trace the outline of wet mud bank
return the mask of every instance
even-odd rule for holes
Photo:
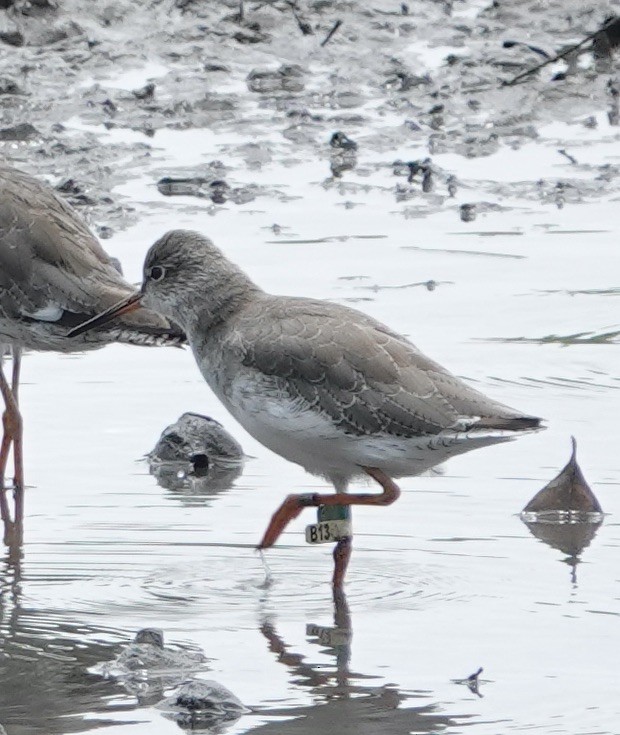
[[[0,11],[0,148],[5,159],[47,178],[89,218],[104,239],[136,219],[130,203],[112,191],[129,178],[145,174],[162,196],[191,195],[204,207],[234,206],[257,199],[285,200],[296,194],[285,181],[270,187],[251,174],[274,162],[292,173],[301,161],[320,160],[324,187],[352,199],[371,188],[383,191],[401,216],[416,218],[448,206],[465,223],[492,211],[543,201],[559,207],[617,192],[619,165],[589,159],[578,132],[609,124],[607,136],[615,140],[620,83],[617,76],[616,27],[600,31],[614,14],[614,3],[582,2],[375,2],[372,6],[343,2],[199,3],[183,0],[140,3],[118,0],[101,5],[82,0],[22,2],[8,0]],[[455,195],[475,187],[465,172],[445,164],[447,153],[473,160],[534,145],[553,150],[554,175],[535,171],[504,170],[501,179],[477,182],[471,201],[454,202]],[[158,152],[162,131],[192,129],[227,133],[226,159],[171,167],[160,163]],[[569,122],[564,143],[540,132],[546,125]],[[519,76],[543,63],[539,71]]]

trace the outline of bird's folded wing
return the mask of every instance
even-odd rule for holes
[[[256,304],[237,319],[236,338],[242,348],[244,365],[276,378],[281,388],[329,417],[348,432],[359,435],[385,433],[404,437],[437,433],[444,429],[467,428],[467,418],[474,424],[478,416],[504,414],[512,417],[518,414],[476,391],[423,355],[403,337],[371,318],[347,307],[325,302],[302,299],[280,301],[276,298]]]

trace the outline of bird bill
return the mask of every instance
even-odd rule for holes
[[[138,292],[118,302],[103,312],[69,331],[67,335],[69,337],[77,336],[109,322],[120,315],[128,313],[139,308],[142,296],[142,292]]]

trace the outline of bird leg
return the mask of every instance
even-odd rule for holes
[[[4,498],[6,466],[12,442],[9,427],[8,406],[12,399],[11,391],[3,371],[3,358],[0,356],[0,391],[5,401],[5,410],[2,415],[3,431],[2,441],[0,445],[0,487],[2,491],[2,495]],[[4,507],[3,512],[2,519],[5,520]]]
[[[335,506],[367,505],[376,506],[388,506],[397,500],[400,494],[400,489],[393,480],[380,469],[369,467],[361,467],[366,473],[382,486],[383,492],[377,495],[367,493],[299,494],[292,494],[287,497],[273,515],[266,531],[258,547],[260,549],[269,548],[274,544],[288,523],[298,516],[305,507],[316,507],[324,505]],[[336,550],[343,560],[339,564],[343,567],[342,574],[343,578],[350,551],[350,544],[348,550],[343,547]]]
[[[17,410],[14,418],[13,437],[14,477],[15,499],[15,512],[16,520],[20,522],[23,518],[24,475],[23,452],[23,423],[19,407],[19,387],[21,364],[21,348],[13,344],[12,352],[13,354],[13,367],[11,389]]]
[[[18,348],[14,348],[13,361],[12,387],[8,384],[0,362],[0,389],[5,405],[5,410],[2,416],[3,430],[3,437],[0,446],[0,514],[5,528],[5,542],[11,544],[17,542],[21,536],[23,516],[23,470],[22,449],[22,420],[17,401],[17,390],[21,360],[21,353]],[[14,484],[14,517],[12,521],[6,499],[4,481],[7,462],[11,444],[14,448],[15,477]]]
[[[332,580],[332,585],[334,590],[341,590],[344,585],[344,580],[346,573],[352,550],[352,537],[347,537],[341,539],[337,542],[333,552],[334,564],[334,570]]]

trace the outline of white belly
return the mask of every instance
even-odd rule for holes
[[[383,434],[360,436],[346,433],[325,414],[313,409],[304,401],[277,390],[273,380],[242,368],[233,377],[223,383],[209,374],[208,380],[213,390],[244,429],[263,445],[283,457],[302,466],[312,474],[322,476],[340,485],[345,485],[352,478],[363,474],[363,467],[377,467],[393,477],[411,476],[419,474],[443,462],[451,456],[479,447],[510,439],[499,433],[479,435],[445,431],[438,435],[404,438]]]

